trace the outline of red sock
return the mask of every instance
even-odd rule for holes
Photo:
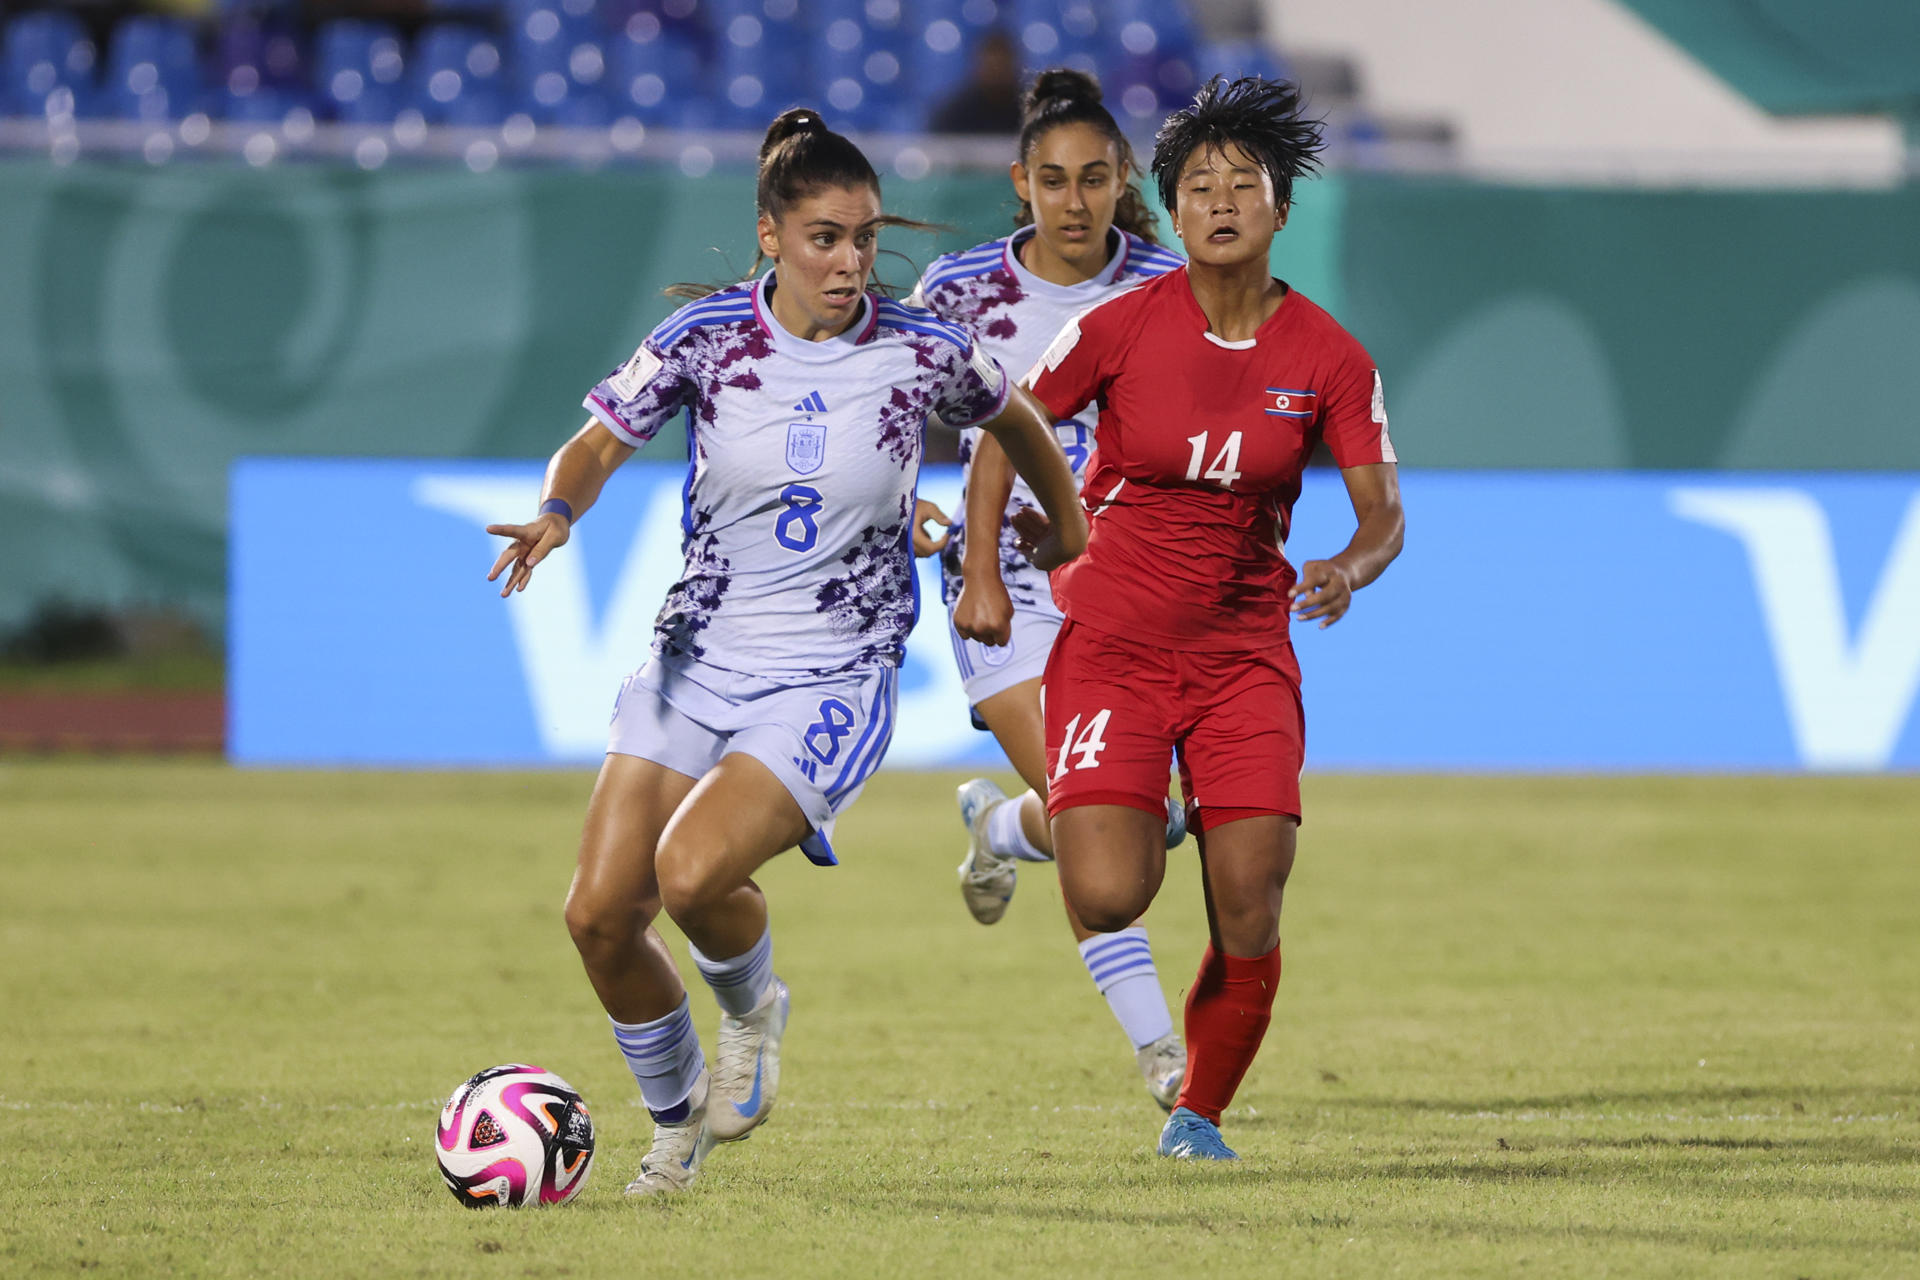
[[[1220,954],[1209,944],[1187,999],[1184,1015],[1189,1064],[1176,1106],[1185,1107],[1217,1124],[1257,1053],[1271,1019],[1271,1010],[1281,972],[1281,956],[1279,946],[1261,957],[1241,958]]]

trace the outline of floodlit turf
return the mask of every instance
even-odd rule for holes
[[[779,969],[795,993],[780,1105],[766,1129],[714,1155],[698,1188],[667,1204],[622,1199],[649,1127],[559,921],[586,775],[253,775],[197,764],[61,763],[0,766],[0,1275],[832,1276],[1912,1276],[1920,1273],[1920,780],[1309,779],[1309,818],[1286,918],[1286,973],[1273,1030],[1225,1128],[1246,1159],[1236,1167],[1187,1167],[1151,1155],[1160,1119],[1070,946],[1048,868],[1027,870],[1007,920],[988,930],[966,918],[952,874],[961,852],[949,776],[883,775],[839,830],[842,869],[818,871],[791,855],[769,872]],[[436,1179],[428,1138],[440,1099],[471,1070],[514,1059],[548,1065],[586,1092],[601,1130],[598,1161],[583,1200],[559,1210],[475,1213],[459,1208]],[[1190,844],[1150,921],[1166,987],[1178,999],[1204,938]]]

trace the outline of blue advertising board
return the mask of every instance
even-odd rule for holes
[[[1414,472],[1402,474],[1409,529],[1405,553],[1333,629],[1298,629],[1311,768],[1414,770],[1908,770],[1920,768],[1920,476]],[[646,658],[653,616],[679,565],[681,466],[629,463],[526,592],[503,602],[483,577],[500,544],[482,526],[532,512],[542,469],[534,463],[289,460],[242,460],[231,475],[229,751],[240,764],[486,766],[592,763],[602,754],[611,702],[625,675]],[[931,560],[921,562],[923,609],[903,673],[891,767],[984,766],[999,760],[990,738],[970,728]],[[1353,525],[1337,472],[1311,472],[1288,545],[1295,562],[1337,552]],[[952,511],[960,479],[955,468],[928,468],[920,493]]]

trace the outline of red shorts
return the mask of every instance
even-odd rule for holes
[[[1069,619],[1054,641],[1043,681],[1049,814],[1084,805],[1115,804],[1163,812],[1170,758],[1178,758],[1182,789],[1189,805],[1198,805],[1203,827],[1229,819],[1263,815],[1300,816],[1299,778],[1304,753],[1304,718],[1297,661],[1289,640],[1259,651],[1201,652],[1163,648],[1090,629]]]

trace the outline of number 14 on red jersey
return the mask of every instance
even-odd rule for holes
[[[1206,471],[1201,470],[1209,445],[1209,433],[1205,432],[1186,438],[1192,450],[1185,478],[1190,481],[1208,480],[1217,482],[1222,488],[1231,489],[1235,481],[1243,474],[1238,466],[1243,432],[1235,430],[1227,434],[1224,442],[1207,466]]]

